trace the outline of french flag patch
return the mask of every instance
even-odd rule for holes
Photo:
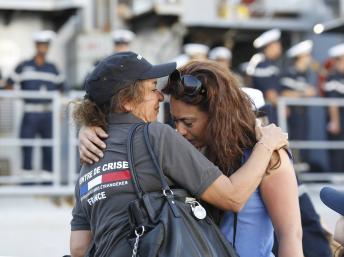
[[[123,170],[121,171],[116,171],[100,175],[83,184],[80,188],[80,195],[81,197],[88,193],[90,190],[99,185],[118,181],[129,180],[132,178],[130,171],[131,170]]]

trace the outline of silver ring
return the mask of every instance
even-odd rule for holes
[[[169,196],[173,196],[174,194],[172,190],[170,189],[165,190],[164,188],[163,193],[163,194],[165,197]],[[170,194],[167,193],[168,191],[169,193]]]
[[[136,228],[135,231],[135,235],[138,236],[142,236],[143,235],[145,231],[145,227],[143,226],[141,226],[141,233],[138,232]]]

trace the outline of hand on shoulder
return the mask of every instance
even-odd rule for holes
[[[288,149],[284,147],[278,150],[274,151],[271,157],[269,165],[266,173],[263,179],[269,178],[270,176],[278,174],[282,172],[292,172],[293,175],[294,173],[293,163],[290,154],[288,153]]]

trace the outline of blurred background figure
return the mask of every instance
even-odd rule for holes
[[[243,87],[253,87],[252,84],[252,76],[247,73],[247,69],[249,66],[249,61],[241,63],[238,66],[238,75],[240,76],[242,83]]]
[[[0,91],[2,88],[3,90],[5,86],[5,82],[2,75],[1,70],[0,71]]]
[[[189,57],[189,60],[207,60],[208,53],[209,51],[209,47],[203,44],[197,43],[188,43],[183,46],[185,54]]]
[[[112,30],[111,37],[113,45],[113,53],[131,51],[131,44],[134,39],[135,39],[135,33],[129,30],[123,29],[117,29],[113,31]],[[100,62],[102,58],[103,58],[107,56],[103,56],[103,57],[95,61],[93,66],[88,73],[92,72],[96,65]]]
[[[244,92],[245,92],[252,102],[252,110],[256,112],[257,119],[258,117],[262,123],[263,126],[269,124],[269,121],[266,115],[266,108],[269,108],[264,99],[263,93],[260,90],[248,87],[243,87],[240,89]]]
[[[324,87],[325,97],[329,97],[344,98],[344,44],[339,44],[329,49],[329,56],[334,58],[334,64],[332,73],[328,77]],[[328,108],[328,123],[327,127],[328,137],[329,140],[344,140],[344,108],[333,105]],[[330,150],[329,153],[331,169],[332,172],[344,171],[344,149],[334,150]]]
[[[232,53],[230,49],[226,47],[220,46],[213,48],[210,50],[208,55],[209,59],[217,62],[221,65],[228,69],[230,69],[234,76],[238,82],[238,85],[241,87],[245,85],[242,77],[240,74],[232,70]]]
[[[209,52],[209,59],[212,60],[213,60],[219,63],[225,67],[227,68],[231,68],[232,53],[231,50],[226,47],[220,46],[218,47],[212,48]]]
[[[281,87],[281,95],[286,97],[297,98],[312,97],[316,96],[316,91],[309,81],[309,71],[312,60],[311,54],[313,46],[313,42],[310,40],[306,40],[293,46],[287,51],[286,55],[289,59],[291,63],[286,69],[282,76],[280,81]],[[309,122],[308,118],[307,107],[303,106],[292,106],[288,108],[288,118],[287,118],[289,138],[292,140],[309,140],[308,133],[309,135]],[[299,151],[294,151],[294,156],[297,162],[307,162],[307,151],[303,150]]]
[[[238,85],[241,87],[246,86],[244,79],[241,75],[232,69],[232,51],[226,47],[222,46],[217,46],[219,47],[215,47],[209,51],[209,59],[217,62],[223,66],[224,67],[231,70],[231,71],[238,82]]]
[[[36,53],[32,59],[21,62],[15,69],[11,76],[8,78],[6,88],[8,89],[12,89],[17,85],[19,90],[25,90],[36,91],[39,93],[50,91],[58,91],[62,92],[64,85],[64,80],[54,63],[46,61],[46,56],[49,50],[49,46],[55,35],[54,31],[49,31],[40,31],[34,34],[33,39],[36,49]],[[42,99],[24,99],[24,113],[20,130],[20,138],[27,139],[34,139],[37,135],[45,139],[50,139],[52,136],[52,108],[50,100]],[[50,172],[52,171],[52,151],[51,147],[44,146],[42,149],[42,170]],[[25,146],[22,148],[23,158],[22,169],[25,171],[32,171],[32,156],[33,150],[32,146]]]
[[[184,53],[171,60],[177,63],[177,68],[182,66],[191,60],[206,60],[208,55],[209,49],[209,47],[203,44],[197,43],[188,43],[183,46],[183,51]]]
[[[276,62],[281,56],[282,52],[282,47],[280,41],[281,31],[277,29],[273,29],[263,33],[257,38],[253,41],[253,46],[260,51],[259,53],[254,55],[251,59],[249,64],[247,68],[247,73],[252,76],[252,86],[257,89],[261,90],[264,94],[265,100],[273,106],[272,111],[269,115],[269,120],[274,123],[278,123],[277,122],[276,106],[280,90],[280,69],[277,67]]]
[[[114,30],[112,33],[112,38],[114,45],[114,51],[115,53],[119,52],[123,52],[130,51],[131,49],[131,43],[134,39],[135,37],[135,33],[129,30],[123,29],[117,29],[119,30]]]

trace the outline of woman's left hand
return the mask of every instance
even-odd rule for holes
[[[103,156],[103,151],[106,147],[106,145],[102,140],[107,138],[109,136],[108,135],[102,128],[98,127],[90,127],[82,126],[79,132],[79,152],[81,161],[86,163],[91,164],[94,162],[98,162],[100,158],[104,157]]]

